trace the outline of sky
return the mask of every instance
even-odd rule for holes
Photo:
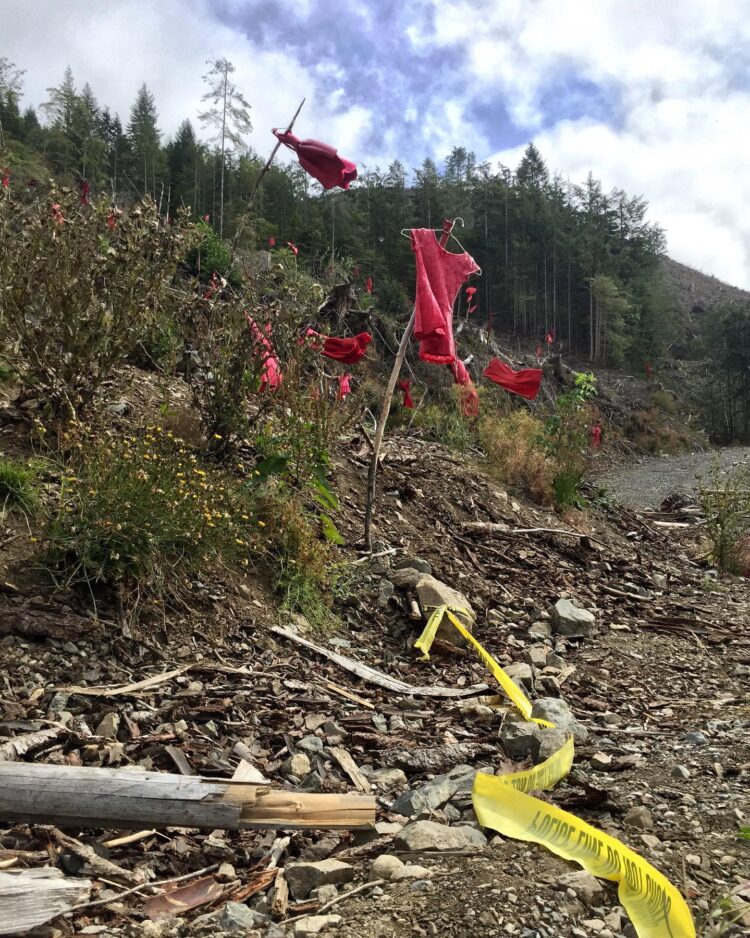
[[[527,142],[533,138],[551,168],[575,184],[592,171],[608,190],[615,186],[648,199],[651,219],[666,229],[669,252],[676,259],[750,290],[750,177],[747,160],[750,127],[750,11],[745,0],[416,0],[0,0],[0,53],[26,69],[24,104],[39,105],[70,64],[79,87],[88,80],[101,103],[118,112],[125,122],[139,85],[145,81],[156,97],[160,129],[169,136],[186,116],[196,121],[208,60],[226,56],[236,67],[235,80],[251,104],[254,129],[247,143],[264,156],[273,145],[270,128],[287,124],[302,97],[307,101],[295,129],[300,136],[324,139],[361,166],[384,168],[396,158],[412,169],[427,155],[440,162],[454,146],[464,146],[491,163],[515,167]]]

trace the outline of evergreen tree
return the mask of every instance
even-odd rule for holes
[[[15,64],[5,57],[0,57],[0,148],[5,147],[5,121],[9,120],[10,112],[13,108],[17,113],[24,70],[17,68]]]
[[[48,99],[41,107],[51,126],[48,138],[48,153],[54,169],[66,176],[76,163],[79,155],[74,137],[75,133],[74,123],[79,102],[72,71],[69,65],[65,71],[62,82],[58,85],[47,89]]]
[[[162,179],[164,172],[164,159],[160,144],[160,132],[157,125],[157,113],[154,98],[144,82],[139,89],[131,111],[126,133],[130,150],[130,170],[133,182],[137,182],[142,195],[151,193],[156,199],[157,179]]]
[[[230,77],[236,68],[225,58],[207,62],[211,67],[203,79],[209,86],[209,90],[203,95],[202,100],[211,103],[212,107],[200,113],[199,118],[203,123],[214,128],[216,132],[215,141],[219,149],[220,157],[220,192],[219,215],[219,235],[223,238],[224,218],[224,200],[227,144],[240,149],[243,145],[242,135],[249,133],[252,129],[249,113],[250,105]]]

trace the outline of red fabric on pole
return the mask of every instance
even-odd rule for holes
[[[416,264],[416,287],[414,336],[420,343],[419,356],[423,360],[439,364],[451,364],[455,359],[455,348],[452,330],[453,304],[463,282],[472,274],[480,269],[472,257],[467,253],[457,255],[448,251],[440,245],[433,229],[412,229],[411,242]]]
[[[280,142],[296,153],[301,166],[327,190],[338,186],[347,190],[351,182],[357,178],[357,168],[355,164],[339,156],[335,148],[329,145],[313,139],[300,140],[293,133],[276,130],[272,131]]]
[[[370,276],[365,279],[365,289],[368,294],[372,294],[373,290],[373,278]]]
[[[507,365],[501,362],[497,358],[493,358],[484,371],[483,375],[509,392],[517,394],[529,400],[535,399],[540,389],[543,373],[541,369],[523,369],[515,371]]]
[[[463,388],[462,395],[462,409],[465,416],[470,418],[478,416],[479,410],[479,398],[478,393],[464,364],[460,359],[456,359],[450,366],[454,377],[455,383]]]
[[[411,382],[407,379],[398,381],[397,389],[403,392],[403,406],[407,409],[414,409],[414,403],[410,393],[410,388]]]
[[[348,364],[356,364],[365,356],[367,348],[373,337],[367,332],[360,333],[353,337],[343,337],[323,336],[309,328],[306,334],[308,338],[323,339],[323,344],[321,348],[316,342],[316,346],[324,356]]]
[[[601,426],[595,424],[591,429],[591,445],[593,449],[599,449],[601,442],[601,437],[602,433]]]

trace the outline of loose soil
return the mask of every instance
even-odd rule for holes
[[[563,665],[534,672],[530,697],[562,696],[589,731],[589,743],[577,746],[573,772],[547,797],[640,851],[682,890],[707,936],[712,909],[750,877],[750,849],[738,835],[750,816],[750,709],[748,693],[750,587],[741,579],[712,580],[697,559],[701,553],[699,527],[664,532],[628,508],[607,508],[562,519],[504,492],[471,462],[411,433],[387,441],[376,519],[379,559],[361,564],[354,594],[338,607],[340,630],[306,637],[415,685],[461,686],[490,680],[479,660],[462,650],[442,645],[429,662],[419,661],[412,644],[422,626],[410,619],[407,597],[387,589],[391,563],[415,555],[431,563],[435,576],[465,593],[478,614],[476,636],[503,665],[520,660],[535,641],[528,631],[561,596],[596,614],[596,634],[588,640],[549,639]],[[313,748],[306,790],[349,791],[353,786],[329,754],[330,745],[343,745],[364,772],[395,764],[405,770],[409,787],[417,787],[429,776],[408,766],[419,751],[469,743],[465,761],[477,769],[508,770],[497,734],[510,708],[474,713],[454,702],[391,695],[268,631],[277,617],[271,597],[257,584],[206,584],[200,611],[186,616],[172,641],[135,639],[113,618],[95,619],[71,597],[52,597],[16,586],[13,567],[5,567],[1,598],[9,615],[1,624],[0,734],[10,738],[55,723],[63,726],[57,737],[22,756],[27,761],[145,768],[227,778],[244,755],[277,784],[290,786],[281,766],[288,753]],[[531,938],[633,935],[610,885],[589,904],[561,886],[560,875],[575,868],[535,846],[512,842],[489,833],[489,846],[470,853],[404,856],[431,869],[432,877],[343,900],[331,910],[343,919],[326,933],[337,936],[516,935]],[[228,833],[174,830],[108,851],[111,861],[161,880],[229,861],[243,885],[262,870],[277,832]],[[118,900],[119,888],[99,880],[95,897],[112,900],[55,922],[58,933],[199,935],[192,921],[211,905],[157,926],[146,921],[138,894]],[[373,857],[393,850],[391,834],[295,834],[281,863],[334,856],[355,865],[355,885],[366,878]],[[359,559],[368,450],[362,437],[350,440],[333,468],[343,507],[334,520],[348,542],[341,560]],[[616,477],[640,474],[639,480],[610,483],[617,497],[648,489],[648,505],[658,505],[662,489],[694,469],[657,471],[653,460]],[[59,691],[64,684],[122,685],[189,663],[191,671],[148,691],[103,698]],[[50,834],[20,824],[0,832],[0,849],[45,850]],[[432,815],[445,823],[474,823],[470,799],[465,793]],[[590,764],[594,753],[637,757],[619,772],[595,771]],[[625,815],[634,804],[648,807],[655,826],[647,832],[626,826]],[[378,794],[379,820],[397,822],[388,809],[403,787]],[[506,533],[479,534],[463,525],[475,521],[505,523]],[[258,926],[260,936],[294,935],[294,925]],[[85,841],[105,841],[119,832],[71,831]],[[517,535],[520,528],[574,529],[581,537],[543,531]],[[107,714],[120,717],[115,737],[105,737]],[[329,719],[342,729],[336,744],[322,727]],[[222,621],[222,642],[211,642],[213,617]],[[44,865],[36,856],[18,858],[17,867]],[[262,892],[248,903],[268,909]],[[228,883],[222,901],[230,900],[237,883]],[[723,934],[745,934],[741,924]]]

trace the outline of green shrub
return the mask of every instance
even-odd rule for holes
[[[650,402],[651,406],[665,413],[670,414],[676,413],[677,407],[675,399],[673,395],[667,391],[663,390],[657,390],[652,393]]]
[[[314,518],[306,508],[301,497],[288,491],[277,481],[265,486],[258,500],[258,517],[264,523],[266,538],[264,545],[273,570],[273,585],[285,611],[302,614],[314,628],[325,629],[338,623],[332,609],[333,600],[340,588],[341,566],[334,563],[332,544],[320,537],[316,529]]]
[[[196,226],[200,243],[191,250],[188,255],[188,264],[192,273],[206,283],[215,272],[220,276],[226,276],[229,270],[230,254],[228,249],[211,226],[204,221],[199,221]]]
[[[219,562],[249,564],[261,524],[254,512],[250,493],[243,481],[212,466],[203,466],[188,446],[158,425],[136,436],[110,437],[79,442],[76,453],[65,466],[59,505],[48,526],[43,562],[58,584],[92,589],[99,584],[117,588],[122,596],[135,602],[142,600],[159,603],[187,588],[187,578]]]
[[[0,199],[0,330],[12,364],[17,369],[25,397],[37,397],[54,416],[76,417],[90,407],[104,382],[148,334],[149,327],[171,301],[167,283],[193,234],[181,222],[166,226],[160,219],[155,205],[149,198],[126,212],[113,211],[107,204],[82,205],[77,191],[54,190],[22,209],[13,196]]]
[[[32,513],[37,503],[37,497],[34,485],[35,479],[33,471],[25,464],[6,458],[0,458],[0,507],[3,511],[8,510],[19,510],[27,514]]]
[[[593,417],[589,402],[595,395],[595,376],[590,373],[575,373],[574,386],[564,394],[559,396],[556,403],[556,413],[547,419],[544,432],[544,443],[546,451],[553,459],[555,464],[555,474],[553,480],[553,488],[556,504],[561,508],[580,507],[580,491],[590,459],[590,433]]]
[[[710,544],[709,555],[713,563],[722,571],[735,574],[744,572],[747,561],[747,541],[750,530],[750,472],[745,466],[723,472],[718,462],[699,489],[699,502],[706,518],[706,531]]]
[[[453,385],[448,392],[445,403],[436,402],[422,407],[415,413],[414,426],[426,430],[439,442],[448,448],[460,453],[466,452],[477,443],[476,433],[472,423],[463,412],[464,400],[461,386]]]
[[[545,424],[526,410],[518,409],[507,417],[499,418],[491,414],[481,417],[478,428],[481,444],[486,455],[489,472],[505,486],[527,493],[536,501],[542,504],[550,504],[553,499],[552,481],[554,472],[553,462],[546,453],[542,441]]]

